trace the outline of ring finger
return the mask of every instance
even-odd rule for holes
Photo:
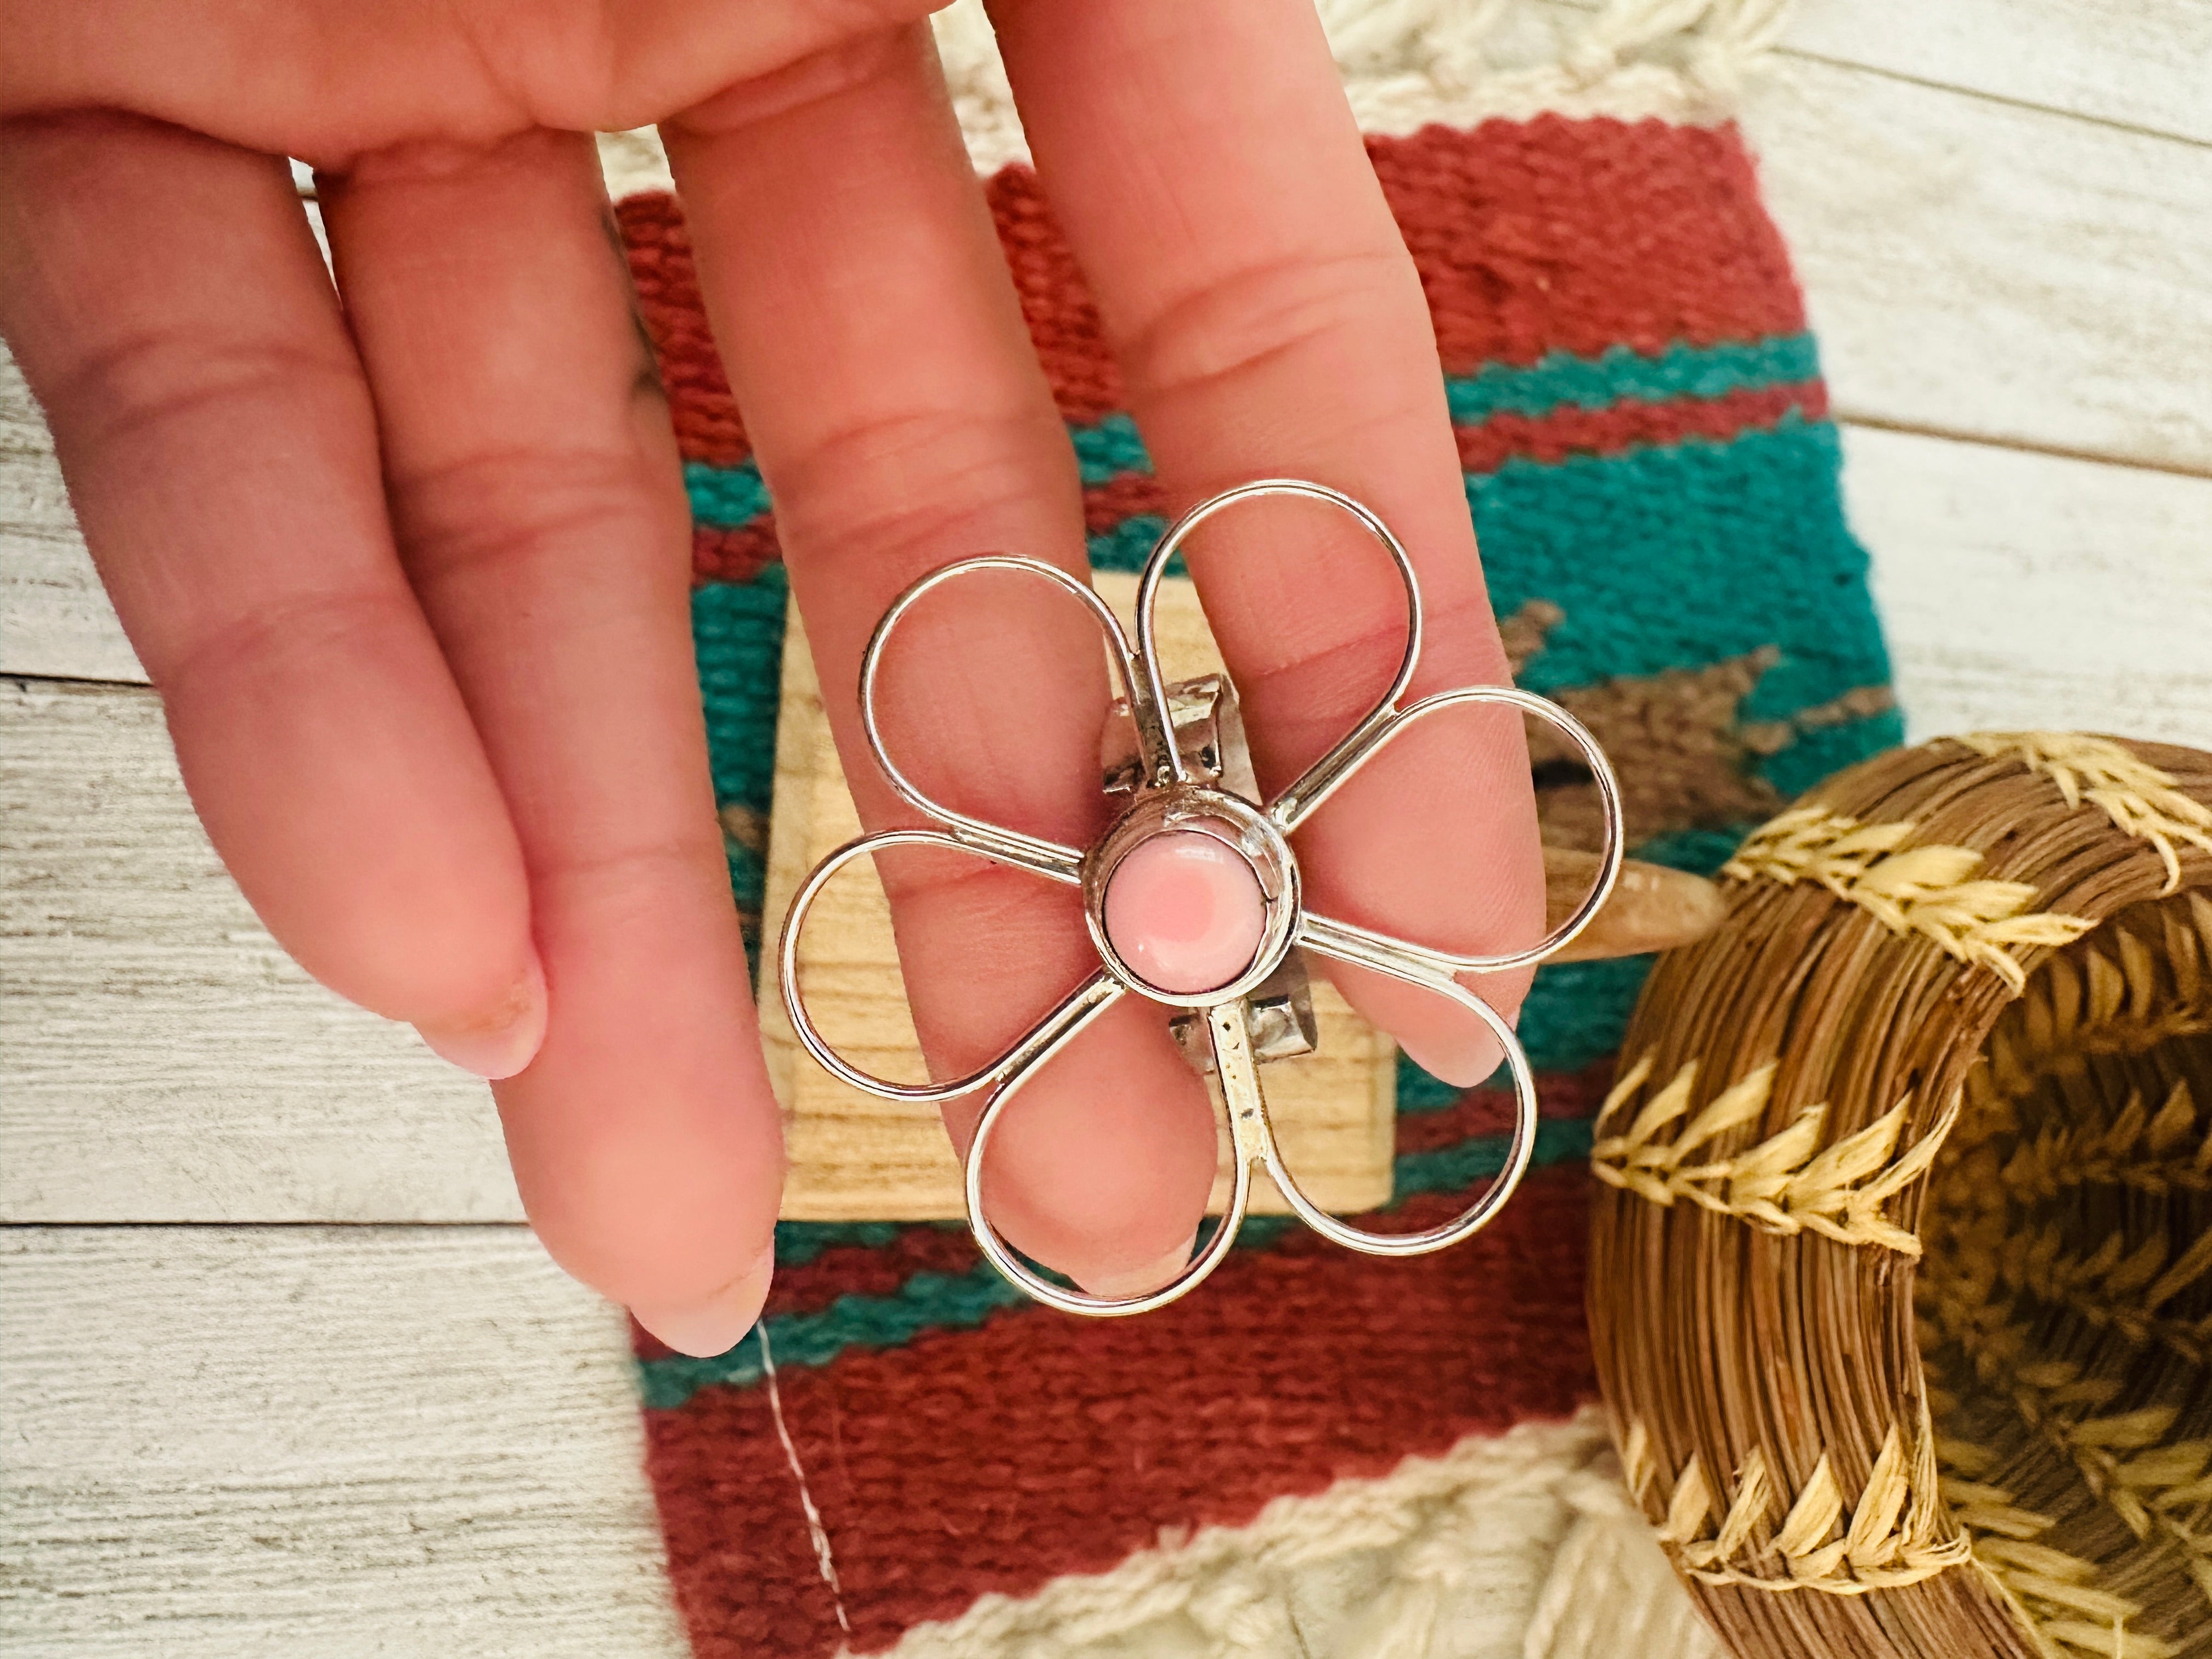
[[[1326,41],[1307,0],[1142,0],[1073,8],[1003,0],[993,15],[1041,176],[1091,285],[1160,478],[1180,506],[1255,477],[1291,474],[1334,486],[1376,510],[1409,548],[1426,602],[1422,662],[1411,694],[1508,678],[1481,577],[1424,295],[1344,100]],[[1317,909],[1464,955],[1532,945],[1542,930],[1543,896],[1533,794],[1518,724],[1484,714],[1408,730],[1300,831],[1301,859]],[[1294,504],[1246,509],[1194,544],[1188,561],[1223,653],[1244,695],[1262,787],[1279,789],[1352,726],[1388,684],[1405,643],[1405,597],[1397,575],[1354,525]],[[1331,970],[1348,998],[1431,1071],[1462,1085],[1481,1081],[1500,1058],[1497,1042],[1473,1014],[1421,989],[1339,965]],[[1526,973],[1486,975],[1480,994],[1510,1017],[1528,982]]]

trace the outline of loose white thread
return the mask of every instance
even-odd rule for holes
[[[838,1626],[848,1637],[852,1632],[842,1599],[842,1589],[825,1526],[811,1493],[802,1466],[785,1419],[768,1329],[764,1322],[757,1329],[768,1395],[775,1429],[798,1487],[799,1498],[821,1577],[830,1590]]]

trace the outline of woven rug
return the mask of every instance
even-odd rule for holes
[[[956,1655],[1526,1655],[1712,1650],[1610,1474],[1582,1311],[1590,1122],[1646,961],[1543,969],[1521,1022],[1544,1104],[1535,1167],[1498,1223],[1456,1250],[1408,1261],[1364,1258],[1263,1218],[1200,1292],[1145,1319],[1086,1322],[1030,1304],[997,1278],[957,1225],[784,1224],[764,1331],[704,1362],[637,1340],[650,1457],[676,1594],[701,1656]],[[1882,644],[1838,495],[1838,450],[1800,295],[1725,98],[1774,25],[1771,4],[1618,5],[1516,65],[1474,37],[1502,8],[1337,6],[1335,34],[1373,161],[1425,281],[1486,573],[1521,681],[1579,714],[1614,758],[1638,856],[1710,872],[1753,824],[1814,781],[1899,739]],[[712,349],[678,206],[635,138],[610,146],[620,226],[674,407],[695,518],[695,633],[734,889],[757,935],[786,590],[769,501]],[[1163,526],[1163,503],[1077,272],[1031,173],[977,19],[956,13],[942,25],[948,68],[1032,331],[1082,467],[1093,564],[1133,569]],[[1433,1224],[1500,1166],[1510,1109],[1498,1092],[1449,1089],[1408,1066],[1401,1074],[1394,1205],[1404,1224]],[[1537,757],[1548,835],[1571,841],[1589,810],[1586,786]]]

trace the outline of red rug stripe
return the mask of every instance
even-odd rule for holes
[[[1440,1150],[1479,1136],[1510,1133],[1515,1121],[1515,1098],[1510,1088],[1485,1088],[1468,1090],[1455,1103],[1438,1111],[1401,1114],[1396,1120],[1395,1146],[1399,1155]],[[1614,1065],[1607,1059],[1577,1073],[1553,1072],[1537,1073],[1540,1116],[1549,1119],[1589,1119],[1595,1116],[1611,1083]]]
[[[1200,1293],[1139,1321],[1083,1321],[1036,1309],[1003,1315],[971,1331],[932,1334],[901,1349],[851,1352],[825,1368],[789,1368],[780,1378],[785,1416],[833,1547],[858,1650],[881,1650],[918,1621],[953,1618],[988,1591],[1025,1596],[1062,1573],[1105,1571],[1172,1528],[1245,1524],[1273,1498],[1386,1473],[1409,1454],[1438,1455],[1463,1436],[1567,1413],[1594,1391],[1582,1310],[1587,1173],[1566,1168],[1534,1174],[1495,1225],[1453,1251],[1407,1263],[1360,1256],[1310,1237],[1232,1256]],[[842,1640],[763,1388],[706,1389],[678,1412],[647,1413],[649,1450],[676,1590],[702,1659],[819,1659]],[[1408,1225],[1440,1220],[1456,1201],[1441,1194],[1407,1206]]]
[[[1477,425],[1455,429],[1463,470],[1478,475],[1495,472],[1513,458],[1553,464],[1576,455],[1612,456],[1641,446],[1674,444],[1692,437],[1723,442],[1748,429],[1771,427],[1793,410],[1807,419],[1824,419],[1828,407],[1824,386],[1816,381],[1791,386],[1745,389],[1708,399],[1689,398],[1659,403],[1625,402],[1599,410],[1565,407],[1538,417],[1503,412]]]
[[[1702,344],[1800,331],[1806,324],[1781,240],[1760,208],[1750,159],[1736,131],[1545,117],[1527,124],[1491,122],[1471,132],[1437,127],[1408,137],[1369,139],[1370,155],[1412,250],[1431,304],[1444,372],[1464,375],[1489,362],[1533,363],[1551,350],[1591,356],[1621,343],[1653,354],[1678,341]],[[728,466],[750,453],[704,318],[688,237],[673,198],[634,196],[617,206],[645,325],[659,355],[682,452],[690,459]],[[1033,172],[1005,168],[986,187],[1020,302],[1064,418],[1086,423],[1127,405],[1098,317]]]
[[[694,584],[714,581],[743,584],[752,580],[766,567],[781,556],[772,513],[764,514],[741,526],[727,527],[694,524],[692,571]]]
[[[895,1295],[909,1277],[922,1272],[954,1275],[972,1272],[981,1261],[981,1254],[964,1226],[956,1231],[921,1225],[902,1229],[894,1243],[884,1247],[841,1246],[825,1249],[810,1262],[779,1267],[766,1309],[768,1315],[820,1311],[844,1294],[883,1297]]]
[[[1165,517],[1169,509],[1164,489],[1156,476],[1149,473],[1124,473],[1100,484],[1085,485],[1083,493],[1086,532],[1096,534],[1110,532],[1132,517],[1147,514]]]
[[[654,347],[684,459],[728,466],[744,459],[750,452],[708,325],[684,216],[674,198],[663,191],[625,198],[614,210],[626,248],[641,321]]]
[[[1430,301],[1445,373],[1466,375],[1487,362],[1533,363],[1549,351],[1593,356],[1617,344],[1654,354],[1678,340],[1700,344],[1798,332],[1807,325],[1783,241],[1762,208],[1752,161],[1737,130],[1543,116],[1524,124],[1492,120],[1469,132],[1436,126],[1407,138],[1370,138],[1370,155],[1413,252]]]

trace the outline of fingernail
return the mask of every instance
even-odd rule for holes
[[[543,969],[533,951],[525,976],[505,1002],[487,1018],[468,1024],[448,1025],[418,1024],[416,1029],[426,1044],[447,1062],[490,1081],[512,1077],[528,1066],[544,1041],[547,1027],[547,994]]]
[[[1468,1088],[1485,1082],[1497,1069],[1505,1056],[1502,1046],[1489,1030],[1479,1027],[1473,1030],[1433,1041],[1400,1041],[1402,1050],[1422,1070],[1454,1087]]]
[[[1163,1287],[1182,1274],[1188,1266],[1196,1241],[1195,1230],[1182,1246],[1155,1261],[1139,1268],[1094,1275],[1082,1281],[1083,1289],[1094,1297],[1119,1299],[1146,1295]]]
[[[717,1358],[732,1349],[757,1321],[773,1276],[773,1249],[747,1271],[708,1297],[698,1301],[663,1305],[632,1304],[629,1310],[641,1325],[671,1350],[698,1358]]]

